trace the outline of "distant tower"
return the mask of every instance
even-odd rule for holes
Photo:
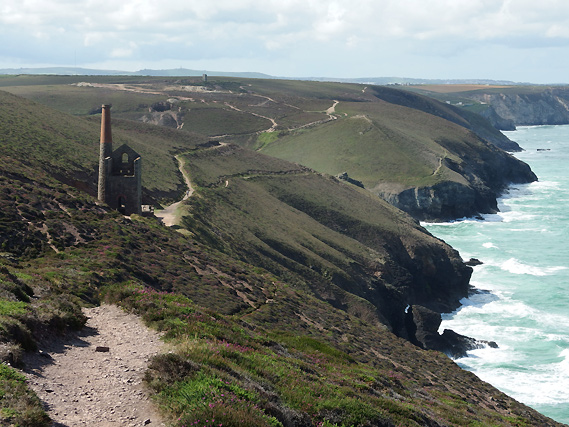
[[[139,154],[125,144],[113,152],[112,143],[110,105],[102,105],[99,166],[98,199],[113,208],[126,215],[135,214],[141,214],[141,201],[142,197],[141,184],[141,159]]]
[[[207,83],[208,82],[208,78],[207,74],[204,73],[202,76],[202,79],[203,83]]]

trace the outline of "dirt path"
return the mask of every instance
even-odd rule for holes
[[[171,226],[176,225],[179,219],[179,215],[177,213],[178,209],[182,203],[192,196],[194,189],[189,178],[184,169],[185,163],[181,156],[175,156],[179,164],[179,169],[183,176],[188,189],[181,200],[172,204],[168,206],[164,209],[155,211],[155,216],[161,219],[164,225]]]
[[[339,101],[335,100],[332,106],[327,109],[326,114],[330,116],[331,116],[335,113],[335,109],[336,107],[339,103]]]
[[[271,127],[266,130],[261,132],[274,132],[278,126],[277,122],[272,118],[255,113],[251,112],[244,111],[232,105],[227,102],[223,103],[228,107],[236,111],[237,111],[253,115],[257,117],[265,119],[271,121],[272,125]],[[272,99],[268,98],[268,100],[275,102]]]
[[[54,339],[40,346],[41,352],[26,355],[25,362],[29,385],[47,406],[49,415],[54,421],[54,426],[98,426],[102,427],[129,426],[166,426],[149,400],[143,387],[142,378],[150,357],[161,351],[163,347],[158,334],[144,326],[140,319],[124,312],[118,306],[104,305],[103,306],[84,310],[89,319],[85,328],[75,335],[66,339]],[[109,347],[107,352],[96,351],[96,347]]]

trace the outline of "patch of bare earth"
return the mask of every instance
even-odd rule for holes
[[[50,339],[40,345],[40,351],[25,356],[25,372],[30,386],[45,404],[54,426],[102,426],[106,427],[123,426],[164,426],[165,422],[158,414],[143,385],[142,379],[150,358],[163,350],[159,335],[145,326],[138,317],[126,313],[116,306],[105,305],[84,311],[88,318],[87,325],[79,333],[63,338]]]

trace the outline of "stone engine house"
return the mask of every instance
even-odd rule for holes
[[[125,143],[113,151],[112,144],[110,105],[103,105],[102,109],[98,187],[98,199],[125,215],[142,214],[141,163],[141,156]]]

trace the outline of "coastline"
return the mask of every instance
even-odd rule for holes
[[[483,215],[484,220],[470,218],[444,223],[421,223],[434,235],[446,241],[458,250],[464,259],[471,257],[479,258],[484,264],[474,267],[471,283],[478,292],[461,301],[462,306],[454,312],[443,314],[442,328],[449,327],[474,338],[494,340],[500,345],[498,349],[485,348],[468,351],[469,357],[455,360],[458,364],[520,401],[561,422],[569,422],[569,408],[566,390],[569,382],[569,318],[564,309],[567,292],[563,284],[569,283],[569,269],[563,249],[555,245],[566,232],[564,225],[564,205],[569,199],[566,189],[563,161],[567,153],[563,145],[554,141],[555,132],[569,135],[569,126],[538,125],[520,127],[516,137],[532,137],[529,144],[520,144],[526,150],[515,155],[531,165],[541,179],[537,182],[510,186],[499,200],[500,212],[495,215]],[[552,149],[540,151],[544,147]]]

